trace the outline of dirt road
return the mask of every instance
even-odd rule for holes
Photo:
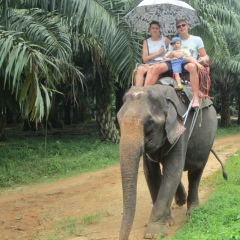
[[[80,176],[74,177],[49,184],[44,184],[19,188],[12,190],[8,190],[0,194],[0,240],[31,240],[36,239],[47,240],[53,233],[54,226],[59,226],[62,221],[66,221],[70,218],[77,218],[82,219],[87,216],[99,214],[101,217],[99,222],[84,227],[77,237],[73,235],[71,239],[85,240],[90,239],[107,239],[116,240],[118,237],[122,214],[122,196],[120,170],[118,165],[101,171],[91,173],[87,173]],[[141,164],[139,171],[138,188],[137,205],[134,223],[130,237],[131,240],[141,239],[150,214],[152,205],[149,193],[145,181]],[[213,147],[219,156],[223,161],[227,158],[235,154],[240,148],[240,135],[236,135],[229,137],[216,139]],[[179,228],[185,224],[187,219],[185,214],[187,206],[179,207],[172,203],[172,215],[175,220],[175,225],[172,227],[168,227],[169,236],[173,236]],[[211,153],[202,178],[205,178],[220,168],[220,165]],[[205,201],[212,189],[206,187],[201,184],[199,194],[201,203]],[[187,186],[186,175],[184,172],[183,179],[184,186]],[[58,229],[54,232],[60,232],[65,230]]]

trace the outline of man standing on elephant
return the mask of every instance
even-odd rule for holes
[[[197,59],[197,57],[199,62],[203,65],[207,63],[209,59],[207,54],[206,53],[202,39],[200,37],[191,35],[188,32],[188,25],[186,21],[184,20],[178,20],[176,23],[176,27],[182,42],[182,48],[185,49],[189,50],[194,58]],[[198,71],[196,65],[192,63],[186,63],[188,64],[184,65],[184,69],[188,71],[190,75],[190,81],[192,89],[193,95],[193,99],[192,108],[199,107],[198,93],[199,89]],[[153,68],[153,72],[149,72],[148,75],[150,74],[149,78],[155,79],[159,74],[164,73],[167,69],[163,69],[161,64],[158,65],[160,66]],[[180,52],[176,52],[175,54],[174,52],[174,57],[178,58],[182,58],[183,56],[184,55]],[[172,50],[170,45],[169,50]],[[198,58],[198,55],[201,56]]]

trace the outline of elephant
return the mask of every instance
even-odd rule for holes
[[[153,206],[147,226],[144,233],[144,238],[157,238],[159,232],[163,237],[167,235],[166,224],[173,225],[174,221],[172,217],[170,208],[174,197],[177,205],[181,206],[187,203],[187,214],[191,213],[192,209],[199,205],[198,189],[201,177],[212,147],[217,127],[217,118],[215,109],[211,103],[204,107],[200,107],[199,113],[196,118],[197,109],[191,108],[190,109],[186,120],[183,116],[189,108],[181,93],[176,92],[173,87],[159,84],[142,87],[132,86],[124,96],[122,106],[117,114],[117,117],[120,128],[120,141],[119,145],[121,174],[123,195],[123,213],[119,239],[124,240],[128,239],[132,226],[134,218],[136,205],[137,182],[139,163],[142,156],[143,160],[143,167],[146,180],[152,200]],[[188,193],[187,195],[181,180],[183,171],[188,171]]]

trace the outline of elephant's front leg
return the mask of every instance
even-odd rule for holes
[[[149,222],[144,234],[144,237],[150,239],[158,237],[158,233],[165,237],[167,235],[166,226],[166,221],[173,225],[173,220],[171,217],[171,211],[170,209],[173,198],[175,194],[181,178],[183,169],[183,165],[182,160],[176,157],[172,159],[169,155],[166,160],[165,158],[163,169],[163,174],[161,180],[160,188],[150,216]]]
[[[157,198],[158,193],[160,188],[161,180],[161,172],[160,165],[158,161],[158,153],[156,152],[154,153],[149,155],[145,153],[143,155],[143,165],[145,177],[149,190],[152,200],[153,204],[154,204]]]
[[[149,154],[149,155],[144,153],[143,156],[143,164],[145,177],[149,190],[152,200],[153,204],[154,204],[157,198],[158,193],[160,188],[161,180],[162,177],[160,165],[158,162],[160,153],[158,152],[160,151],[157,151],[153,154]],[[171,216],[171,212],[169,212],[169,214],[166,220],[169,225],[170,226],[174,225],[174,221],[172,217]]]

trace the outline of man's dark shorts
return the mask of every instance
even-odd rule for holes
[[[165,62],[168,67],[168,71],[172,70],[172,65],[170,61],[167,61]]]
[[[167,61],[165,62],[168,68],[168,70],[166,72],[161,75],[164,77],[173,77],[172,66],[171,61]],[[184,68],[187,63],[183,63],[185,64],[182,64],[182,69],[184,73],[185,71],[185,73],[189,71],[185,70],[185,68]]]
[[[166,63],[168,67],[168,71],[172,71],[172,65],[170,61],[166,61],[165,63]],[[186,62],[182,64],[182,69],[183,71],[188,72],[185,68],[185,67],[188,63],[186,63]]]

